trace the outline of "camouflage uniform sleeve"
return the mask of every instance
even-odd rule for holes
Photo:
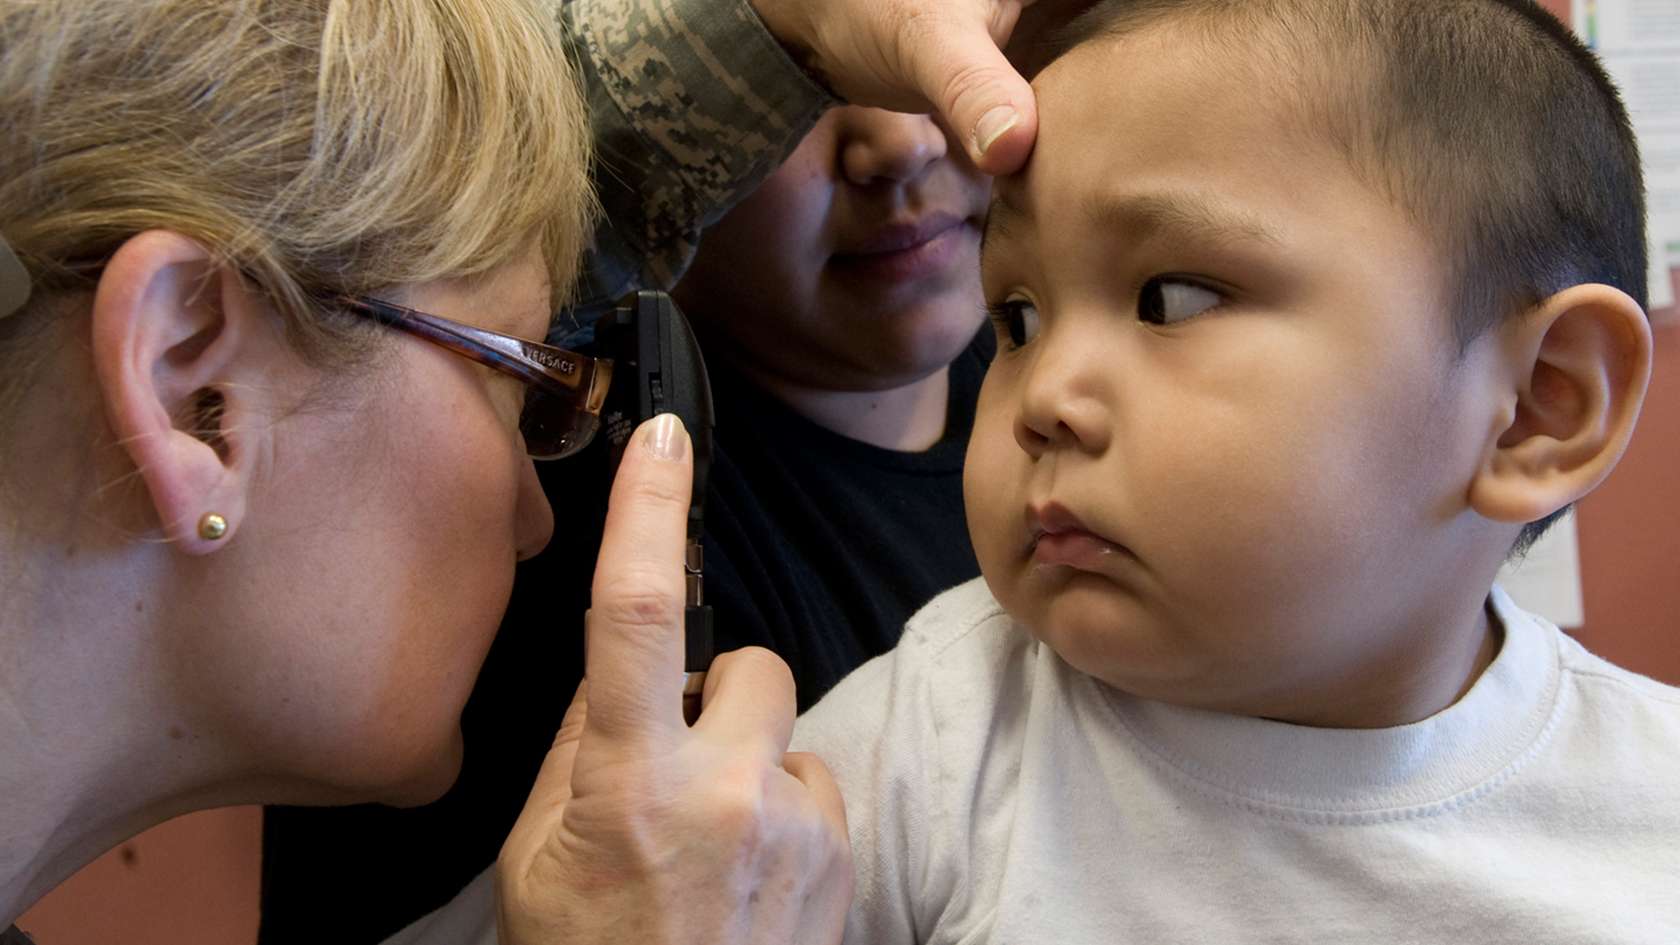
[[[585,311],[636,286],[669,288],[692,260],[699,233],[772,171],[835,100],[787,55],[745,0],[561,0],[560,13],[585,82],[597,150],[595,181],[605,212],[576,294]]]

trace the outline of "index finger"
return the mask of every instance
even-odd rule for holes
[[[684,662],[683,619],[685,600],[684,557],[687,513],[692,485],[692,459],[688,436],[677,416],[665,413],[639,426],[627,448],[614,481],[592,588],[591,610],[586,621],[586,676],[589,681],[588,730],[616,739],[658,737],[686,729],[681,707]]]

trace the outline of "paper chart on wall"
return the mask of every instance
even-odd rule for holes
[[[1575,517],[1573,511],[1558,521],[1522,558],[1507,563],[1500,573],[1498,583],[1520,607],[1537,614],[1564,629],[1580,628],[1584,623],[1584,608]]]
[[[1651,259],[1649,308],[1654,311],[1674,307],[1672,269],[1680,266],[1680,0],[1573,0],[1574,26],[1599,56],[1622,92],[1639,139],[1645,167]]]

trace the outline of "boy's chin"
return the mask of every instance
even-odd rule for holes
[[[1148,604],[1110,580],[1085,574],[1082,579],[1034,601],[1026,611],[1012,610],[1031,634],[1073,669],[1118,690],[1140,698],[1196,706],[1195,694],[1207,684],[1208,665],[1185,647],[1182,635],[1148,609]]]

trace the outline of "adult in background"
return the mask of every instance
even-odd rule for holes
[[[853,668],[894,645],[906,619],[936,593],[979,574],[962,511],[961,470],[981,380],[994,347],[978,285],[978,242],[990,189],[955,137],[931,117],[851,106],[828,111],[775,174],[703,235],[694,263],[674,294],[695,325],[709,361],[718,413],[718,453],[708,507],[707,587],[720,639],[733,646],[765,645],[789,662],[804,709]]]

